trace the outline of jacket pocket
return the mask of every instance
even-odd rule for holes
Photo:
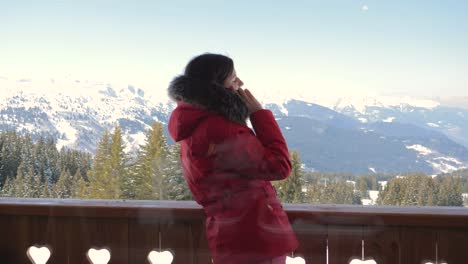
[[[279,234],[283,233],[288,230],[290,225],[288,217],[284,210],[281,204],[276,198],[272,199],[267,199],[261,202],[258,209],[258,221],[257,221],[259,229],[263,230],[267,232]]]

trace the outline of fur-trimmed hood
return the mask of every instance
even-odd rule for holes
[[[175,78],[169,85],[168,92],[170,98],[178,102],[196,105],[208,110],[216,112],[229,120],[236,123],[245,124],[249,114],[247,106],[241,97],[236,93],[218,84],[211,82],[207,82],[202,80],[198,80],[181,75]]]

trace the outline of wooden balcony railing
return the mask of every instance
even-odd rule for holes
[[[202,209],[193,202],[155,201],[66,200],[46,199],[18,199],[0,198],[0,263],[9,264],[31,263],[25,253],[30,246],[46,246],[52,250],[48,264],[89,263],[86,254],[90,248],[108,248],[111,254],[110,263],[149,263],[147,256],[153,250],[160,251],[169,250],[175,255],[172,263],[179,264],[199,263],[204,264],[211,263],[204,232],[204,215]],[[402,264],[437,263],[460,264],[468,263],[468,209],[463,208],[347,206],[337,205],[297,205],[287,204],[285,207],[300,241],[300,248],[292,255],[303,257],[308,264],[314,263],[349,264],[353,259],[366,260],[372,259],[379,264]]]

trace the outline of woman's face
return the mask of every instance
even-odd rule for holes
[[[234,91],[236,91],[243,86],[244,83],[238,78],[235,70],[234,69],[230,76],[227,77],[223,84],[224,86],[225,87]]]

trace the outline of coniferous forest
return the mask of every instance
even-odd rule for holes
[[[154,122],[152,128],[147,131],[145,142],[133,156],[126,153],[121,128],[117,126],[111,131],[104,131],[94,156],[89,153],[65,148],[58,150],[52,137],[43,137],[33,141],[29,135],[22,136],[14,132],[0,132],[0,197],[54,198],[115,199],[156,200],[188,200],[193,199],[183,177],[179,158],[180,148],[178,144],[170,145],[164,135],[162,123]],[[361,204],[362,199],[369,199],[369,191],[379,191],[379,196],[375,203],[379,205],[424,206],[462,206],[468,202],[463,200],[462,193],[468,193],[468,169],[432,176],[417,172],[408,172],[403,175],[382,175],[378,174],[358,175],[343,173],[325,173],[304,171],[298,151],[294,150],[290,153],[293,167],[290,177],[285,180],[273,183],[281,200],[288,203],[332,204]]]
[[[188,200],[192,198],[183,178],[179,158],[179,146],[176,144],[169,146],[164,136],[162,124],[155,122],[152,127],[147,133],[145,144],[141,146],[135,158],[125,153],[121,127],[116,126],[113,131],[105,131],[99,143],[94,158],[91,154],[75,150],[65,149],[57,150],[53,139],[40,137],[35,143],[28,135],[22,137],[14,132],[0,132],[0,194],[4,197],[59,198],[116,199],[160,200]]]

